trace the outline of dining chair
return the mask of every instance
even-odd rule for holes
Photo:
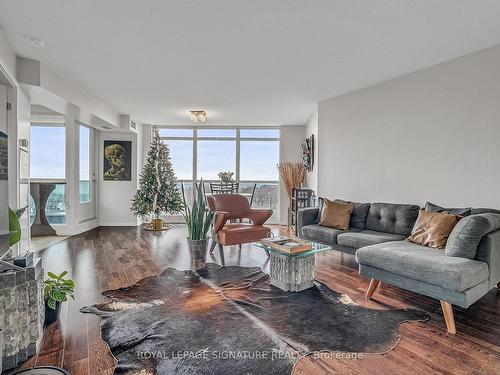
[[[223,183],[210,183],[210,186],[211,194],[235,194],[239,192],[239,183],[227,183],[229,184]]]

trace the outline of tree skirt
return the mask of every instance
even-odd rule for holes
[[[406,321],[425,321],[430,317],[422,311],[412,309],[390,310],[369,309],[355,304],[346,296],[338,294],[319,282],[312,288],[299,293],[285,292],[269,284],[269,276],[256,267],[227,266],[222,268],[215,264],[209,264],[199,275],[191,271],[179,271],[170,267],[159,275],[143,279],[131,287],[103,292],[104,296],[111,298],[110,302],[82,308],[81,312],[97,314],[102,318],[101,326],[102,336],[119,362],[115,373],[168,374],[290,374],[294,365],[302,356],[324,351],[323,356],[344,353],[382,353],[391,350],[399,342],[398,325]]]

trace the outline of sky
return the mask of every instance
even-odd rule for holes
[[[278,181],[279,177],[277,167],[279,160],[279,141],[266,141],[248,140],[248,138],[279,138],[279,129],[240,129],[240,180]],[[217,174],[222,171],[236,172],[236,140],[204,140],[203,137],[236,137],[236,129],[197,129],[198,140],[197,145],[197,178],[218,180]],[[170,149],[171,159],[177,178],[183,180],[191,180],[193,172],[193,140],[168,139],[167,143]],[[160,136],[165,137],[193,137],[193,129],[165,129],[160,129]]]
[[[52,127],[32,126],[30,137],[30,178],[42,178],[47,179],[51,178],[58,179],[65,179],[65,127]]]
[[[279,177],[277,167],[279,160],[279,141],[244,141],[242,140],[240,144],[240,180],[265,180],[278,181]],[[217,174],[222,171],[228,171],[235,172],[236,166],[236,141],[206,140],[198,140],[197,147],[198,166],[197,177],[209,180],[218,180]],[[193,141],[185,140],[167,140],[170,149],[171,159],[177,179],[192,180],[193,158]]]

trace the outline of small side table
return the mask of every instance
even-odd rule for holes
[[[291,254],[280,251],[264,245],[259,242],[253,244],[269,252],[270,256],[270,284],[275,286],[285,291],[299,292],[312,287],[314,283],[315,257],[316,253],[324,251],[331,250],[331,246],[318,243],[311,241],[312,249],[307,251],[295,254]]]

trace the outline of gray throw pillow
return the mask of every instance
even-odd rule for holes
[[[449,236],[445,250],[446,255],[471,259],[475,259],[478,246],[481,240],[484,235],[500,228],[500,214],[492,213],[483,213],[485,214],[470,215],[460,220]]]
[[[335,199],[335,201],[345,203],[350,203],[354,205],[353,211],[352,211],[350,219],[350,227],[361,229],[365,229],[366,222],[370,205],[369,203],[364,203],[352,202],[339,199]]]
[[[427,202],[425,206],[425,211],[426,211],[451,214],[466,217],[464,216],[468,216],[471,214],[472,208],[445,208],[434,204],[429,202]]]
[[[319,197],[318,200],[318,205],[319,211],[318,209],[318,214],[315,221],[314,220],[314,224],[318,224],[321,218],[322,213],[324,205],[323,197]]]

